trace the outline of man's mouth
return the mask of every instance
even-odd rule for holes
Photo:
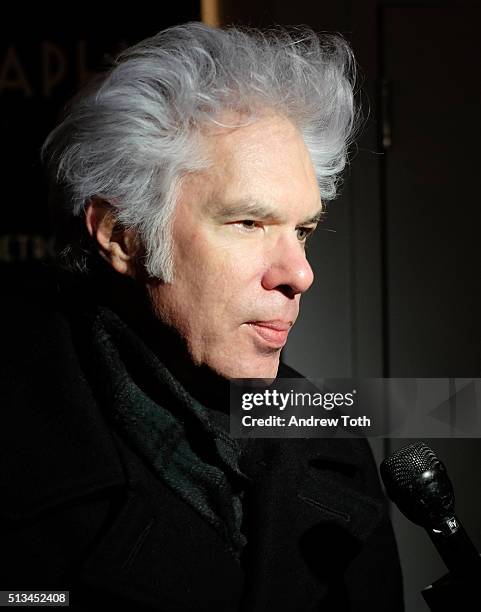
[[[282,348],[285,344],[287,340],[288,334],[293,323],[290,321],[272,320],[270,321],[254,321],[248,322],[249,327],[253,330],[253,332],[272,348]]]

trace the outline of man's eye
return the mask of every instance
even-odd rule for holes
[[[258,227],[258,225],[256,221],[252,220],[242,220],[237,223],[243,226],[243,228],[248,229],[254,229]]]
[[[297,238],[302,242],[306,241],[309,236],[313,233],[314,229],[315,228],[307,227],[300,227],[296,228]]]

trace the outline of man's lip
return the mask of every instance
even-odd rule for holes
[[[272,329],[278,331],[285,331],[289,330],[292,326],[292,321],[274,320],[268,321],[250,321],[249,324],[267,328]]]
[[[285,345],[289,331],[292,326],[292,322],[288,322],[279,320],[274,320],[270,321],[254,321],[248,322],[249,327],[253,329],[257,337],[261,338],[263,342],[273,348],[281,348]]]

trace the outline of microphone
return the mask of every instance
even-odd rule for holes
[[[454,512],[455,499],[453,488],[444,465],[427,445],[421,442],[417,442],[399,449],[381,463],[380,472],[389,497],[409,520],[425,529],[447,567],[451,572],[478,572],[481,568],[481,563],[479,554]]]

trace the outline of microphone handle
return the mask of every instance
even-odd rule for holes
[[[451,571],[466,571],[481,570],[481,558],[477,550],[466,532],[457,517],[455,515],[446,519],[435,528],[432,527],[426,528],[429,536],[447,567]]]

